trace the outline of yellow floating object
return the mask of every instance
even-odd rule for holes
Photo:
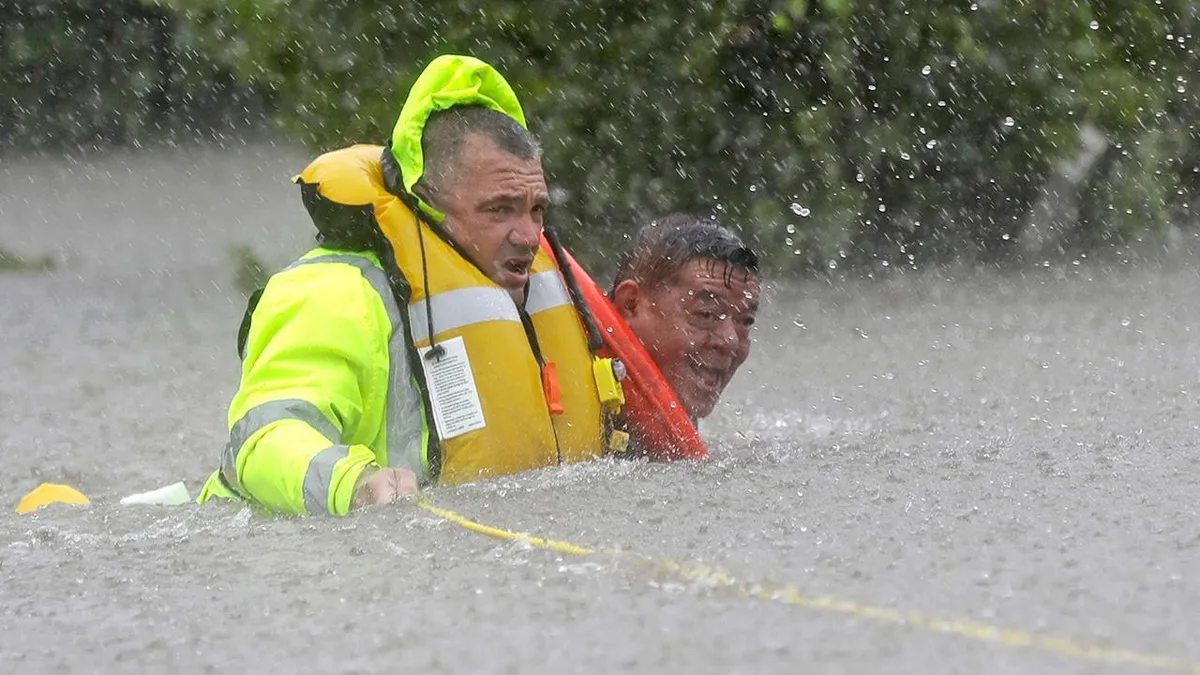
[[[18,514],[27,514],[43,506],[55,503],[63,503],[87,505],[91,503],[87,497],[75,489],[65,485],[57,484],[43,483],[22,498],[15,509]]]

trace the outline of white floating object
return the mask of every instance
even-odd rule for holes
[[[191,502],[191,497],[183,482],[176,483],[147,492],[131,495],[121,499],[120,504],[124,505],[133,504],[175,506]]]

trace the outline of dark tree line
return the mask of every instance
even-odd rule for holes
[[[547,171],[556,190],[555,221],[581,251],[613,249],[643,219],[674,209],[716,210],[751,235],[776,269],[791,270],[867,261],[907,266],[953,259],[1003,260],[1023,251],[1072,251],[1160,237],[1193,222],[1200,191],[1200,5],[1186,0],[1085,0],[1067,3],[1015,2],[803,0],[593,1],[419,0],[402,4],[337,0],[162,0],[159,4],[131,1],[11,0],[0,5],[0,144],[130,142],[163,134],[196,134],[268,111],[284,131],[319,151],[352,142],[383,142],[409,85],[429,59],[444,52],[472,53],[496,65],[514,84],[545,147]],[[1075,174],[1062,170],[1087,151]]]

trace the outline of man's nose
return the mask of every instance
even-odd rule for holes
[[[721,315],[718,322],[710,332],[710,343],[720,348],[730,351],[736,351],[740,338],[734,318],[730,315]]]
[[[525,215],[515,224],[508,237],[510,243],[517,246],[531,248],[535,248],[539,245],[542,232],[542,224],[531,215]]]

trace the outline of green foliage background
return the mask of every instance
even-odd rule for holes
[[[316,150],[385,139],[409,85],[423,66],[440,52],[470,53],[493,63],[512,81],[545,148],[547,172],[556,191],[555,222],[581,253],[614,251],[639,223],[670,210],[715,210],[750,234],[775,270],[791,270],[866,262],[911,265],[955,259],[1002,260],[1019,253],[1035,207],[1059,167],[1079,154],[1081,129],[1095,129],[1106,142],[1086,174],[1049,200],[1078,205],[1060,215],[1049,244],[1062,252],[1164,237],[1172,226],[1190,224],[1200,191],[1200,61],[1196,47],[1200,7],[1186,0],[1085,0],[1057,3],[1025,1],[700,0],[696,1],[475,0],[391,2],[328,0],[161,0],[161,5],[124,4],[166,17],[175,49],[209,68],[269,94],[275,121]],[[131,76],[122,101],[90,103],[88,109],[143,110],[148,78]]]

